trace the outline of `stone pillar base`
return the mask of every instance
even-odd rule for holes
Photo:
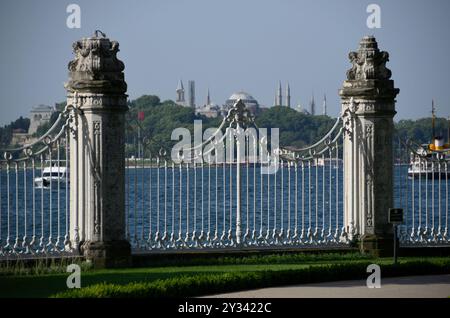
[[[98,242],[88,241],[83,244],[81,248],[81,253],[85,256],[87,261],[92,263],[95,268],[110,268],[131,267],[131,247],[128,241],[122,240],[124,241],[118,241]]]
[[[382,237],[374,235],[365,235],[361,237],[359,243],[359,247],[361,252],[367,254],[377,257],[388,257],[393,256],[393,235],[387,236]]]

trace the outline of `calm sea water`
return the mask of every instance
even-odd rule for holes
[[[151,234],[167,232],[206,231],[221,233],[235,228],[236,216],[236,167],[226,167],[225,173],[222,166],[217,167],[189,169],[188,174],[185,167],[181,172],[181,181],[179,168],[139,168],[126,170],[126,201],[128,233],[130,237],[147,237],[151,229]],[[297,169],[297,175],[293,167],[281,169],[274,175],[261,175],[258,167],[242,167],[241,199],[242,209],[242,228],[245,234],[246,229],[259,231],[276,228],[294,231],[295,227],[335,229],[342,226],[343,206],[343,191],[342,168],[337,169],[325,167]],[[9,198],[8,194],[8,175],[3,169],[0,174],[0,239],[4,242],[9,233],[10,237],[23,237],[25,230],[29,238],[34,234],[38,237],[51,235],[55,238],[65,235],[67,220],[68,195],[65,183],[61,184],[58,192],[55,182],[53,191],[46,189],[35,189],[33,198],[33,174],[31,170],[19,171],[16,184],[16,173],[11,171],[9,177]],[[395,206],[407,208],[406,221],[407,225],[411,225],[413,218],[413,195],[414,197],[414,220],[417,226],[420,217],[423,225],[427,222],[438,224],[440,219],[444,225],[448,211],[449,181],[445,180],[414,180],[407,179],[407,166],[395,166],[394,171],[394,192]],[[35,172],[36,177],[41,176],[38,168]],[[414,182],[414,196],[411,190]],[[419,188],[423,189],[419,196]]]

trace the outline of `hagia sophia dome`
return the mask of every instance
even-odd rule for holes
[[[246,92],[242,91],[241,91],[233,93],[227,100],[226,99],[225,105],[228,109],[230,108],[240,99],[253,114],[257,114],[259,111],[259,104],[257,100],[251,95]]]

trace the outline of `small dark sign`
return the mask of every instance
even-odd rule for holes
[[[403,209],[399,208],[390,208],[389,211],[389,223],[394,224],[399,224],[403,223]]]

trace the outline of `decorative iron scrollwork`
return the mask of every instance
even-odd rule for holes
[[[252,114],[246,107],[245,103],[241,100],[239,99],[228,112],[227,116],[225,117],[225,121],[229,123],[231,127],[231,125],[235,124],[245,128],[250,126],[254,124],[254,118]]]

